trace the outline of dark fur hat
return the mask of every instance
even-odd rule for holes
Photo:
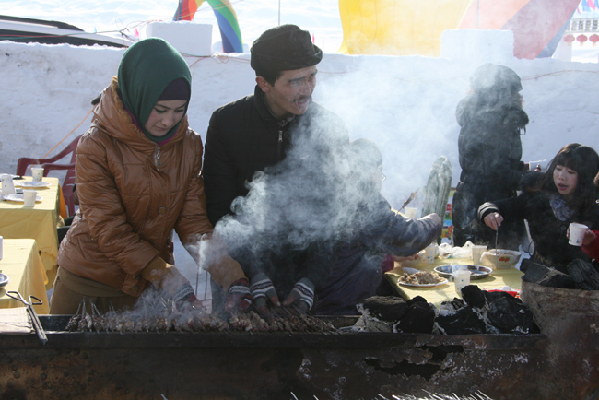
[[[501,65],[486,64],[478,67],[474,73],[470,80],[471,86],[474,91],[489,89],[508,89],[513,92],[518,92],[522,90],[521,78],[509,67]]]
[[[257,40],[256,38],[251,49],[251,66],[256,71],[260,71],[277,72],[287,70],[294,70],[319,64],[323,56],[322,50],[312,43],[310,33],[305,30],[301,30],[298,26],[289,24],[266,30]]]

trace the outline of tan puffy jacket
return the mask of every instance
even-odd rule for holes
[[[195,134],[184,117],[177,132],[168,143],[160,147],[147,138],[133,122],[132,117],[124,109],[117,92],[118,83],[115,76],[111,86],[104,91],[100,103],[94,111],[92,126],[79,142],[77,149],[76,174],[80,210],[60,247],[58,258],[59,266],[74,274],[120,289],[125,293],[137,297],[149,284],[139,273],[158,256],[167,261],[171,260],[170,233],[174,228],[183,243],[195,240],[202,234],[212,232],[212,227],[206,215],[204,185],[200,176],[203,148],[201,137]],[[232,274],[230,279],[236,279],[243,276],[240,270]]]

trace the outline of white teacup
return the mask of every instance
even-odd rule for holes
[[[437,243],[433,241],[432,243],[428,245],[425,249],[425,253],[423,258],[423,262],[426,264],[433,264],[436,256],[436,251]]]
[[[481,261],[481,257],[483,253],[487,251],[487,246],[485,245],[474,245],[472,248],[473,264],[476,265],[480,265]]]
[[[34,182],[40,182],[42,181],[43,173],[43,168],[39,167],[33,167],[32,169],[31,167],[32,177]]]
[[[454,282],[455,287],[455,291],[459,294],[461,294],[461,290],[466,286],[470,284],[471,273],[467,267],[468,266],[461,265],[457,266],[452,266],[452,275]]]
[[[37,191],[31,190],[23,190],[23,192],[24,206],[29,207],[34,207],[36,202]]]
[[[569,229],[570,231],[570,235],[569,244],[576,246],[582,246],[582,244],[587,227],[588,226],[578,223],[570,223]]]

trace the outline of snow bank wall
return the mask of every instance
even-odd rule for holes
[[[454,185],[458,183],[460,171],[457,146],[459,127],[455,119],[455,106],[468,93],[470,76],[476,67],[485,62],[484,52],[473,59],[445,49],[443,58],[415,56],[366,56],[326,54],[320,65],[314,99],[342,117],[346,122],[351,138],[367,137],[379,144],[384,156],[384,169],[387,179],[382,187],[384,193],[394,207],[400,207],[411,192],[426,185],[430,167],[436,158],[442,155],[447,156],[453,164]],[[0,172],[16,172],[18,157],[42,157],[70,132],[74,133],[51,153],[56,153],[71,141],[71,137],[86,132],[90,122],[90,101],[106,87],[117,70],[123,50],[101,47],[83,47],[0,42]],[[501,63],[514,69],[523,79],[524,110],[529,114],[530,122],[523,138],[524,160],[550,160],[561,146],[573,142],[598,147],[596,127],[599,116],[595,108],[599,101],[599,65],[593,64],[569,63],[553,59],[519,60],[507,55]],[[250,54],[208,56],[207,58],[187,57],[193,76],[192,98],[189,110],[190,125],[204,137],[211,113],[219,106],[253,92],[255,75],[249,64]],[[500,62],[494,52],[493,62]]]

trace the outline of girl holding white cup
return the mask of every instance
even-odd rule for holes
[[[599,236],[599,230],[595,229],[596,230],[589,229],[588,227],[583,231],[582,243],[581,248],[582,252],[588,255],[595,260],[599,261],[599,240],[596,240],[597,236]],[[568,231],[568,238],[571,238],[570,232],[570,228]]]
[[[561,272],[567,273],[567,264],[576,259],[591,260],[580,246],[570,244],[567,231],[571,222],[582,224],[592,230],[599,229],[599,206],[596,201],[599,166],[599,156],[593,148],[574,143],[561,148],[545,173],[529,187],[524,188],[524,192],[517,197],[483,204],[478,210],[478,217],[491,229],[497,230],[504,220],[527,219],[536,249],[530,261],[553,266]]]

